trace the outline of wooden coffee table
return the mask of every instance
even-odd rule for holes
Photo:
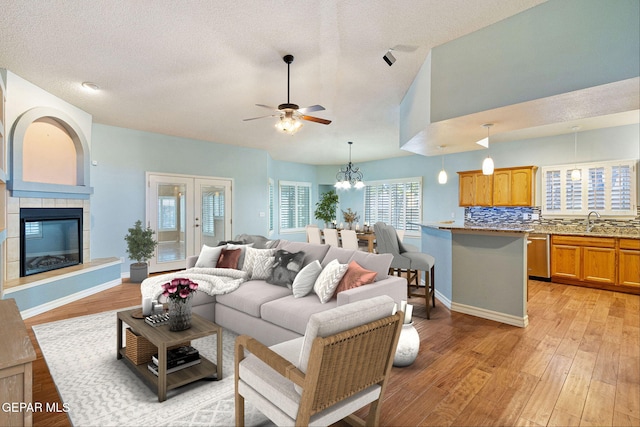
[[[123,359],[128,366],[141,377],[151,388],[156,390],[160,402],[166,400],[167,391],[205,378],[209,378],[218,380],[222,379],[222,327],[196,314],[192,314],[192,325],[190,329],[176,332],[170,331],[168,324],[155,327],[148,325],[144,320],[132,317],[133,312],[139,312],[140,308],[117,312],[117,359]],[[217,363],[213,363],[204,357],[200,355],[201,363],[169,374],[166,373],[166,360],[167,348],[176,345],[199,338],[208,336],[217,334]],[[147,363],[139,365],[134,364],[129,358],[125,357],[125,349],[123,345],[123,323],[127,324],[133,331],[145,338],[158,348],[158,377],[148,370]]]

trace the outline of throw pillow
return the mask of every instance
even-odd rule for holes
[[[329,301],[332,297],[340,281],[346,272],[349,264],[341,264],[336,260],[334,259],[326,265],[318,277],[314,285],[313,289],[323,304]]]
[[[210,247],[206,245],[203,245],[195,265],[195,267],[202,268],[215,268],[219,257],[223,247]]]
[[[239,249],[241,250],[238,262],[237,269],[242,269],[244,263],[245,253],[247,248],[253,246],[253,244],[227,244],[225,249]]]
[[[223,248],[217,263],[217,268],[223,268],[238,269],[238,262],[240,257],[241,251],[240,249],[229,249]]]
[[[253,247],[247,247],[245,253],[245,257],[244,262],[242,266],[242,270],[247,272],[249,277],[252,277],[254,265],[255,265],[259,258],[262,263],[264,260],[264,258],[273,257],[275,253],[276,249],[257,249]]]
[[[273,264],[273,269],[271,274],[267,280],[267,283],[283,286],[291,287],[296,276],[302,267],[305,254],[303,251],[293,253],[285,250],[278,250],[275,255],[275,260]]]
[[[305,296],[311,292],[318,277],[322,271],[322,266],[318,260],[315,260],[302,269],[295,278],[292,285],[293,295],[296,298],[300,298]]]
[[[251,279],[254,280],[265,280],[269,278],[272,272],[273,265],[275,261],[275,256],[268,256],[266,257],[261,257],[257,259],[253,267]]]
[[[375,271],[368,270],[363,268],[356,261],[351,261],[348,265],[348,269],[340,281],[335,292],[336,294],[346,290],[369,284],[374,282],[377,275]]]

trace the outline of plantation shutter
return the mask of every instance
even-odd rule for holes
[[[367,182],[365,189],[365,209],[364,222],[372,225],[378,222],[383,222],[401,230],[418,230],[419,226],[407,224],[411,222],[419,223],[421,219],[421,178],[413,178],[406,180],[397,180],[381,182]]]
[[[551,211],[559,211],[561,208],[561,174],[560,170],[550,170],[545,173],[546,181],[546,196],[545,200],[546,206],[546,210]]]
[[[280,226],[281,230],[293,232],[302,231],[310,223],[311,215],[311,183],[302,183],[288,182],[280,181]]]

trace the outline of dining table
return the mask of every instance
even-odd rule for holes
[[[358,231],[356,234],[358,240],[365,241],[367,242],[367,248],[368,252],[373,253],[375,250],[375,241],[376,237],[374,232],[362,232]]]

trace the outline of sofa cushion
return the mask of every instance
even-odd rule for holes
[[[348,261],[355,261],[362,267],[368,270],[375,271],[377,274],[376,281],[387,278],[390,266],[393,259],[393,255],[388,253],[384,254],[377,254],[360,251],[353,251],[352,258]]]
[[[322,261],[326,254],[329,249],[329,245],[316,244],[310,243],[301,242],[281,241],[277,249],[282,249],[286,250],[290,252],[298,252],[302,251],[306,253],[302,265],[303,267],[315,260]]]
[[[223,248],[217,262],[216,267],[221,268],[238,269],[238,261],[240,257],[241,251],[240,249],[227,249]]]
[[[211,247],[206,245],[203,245],[199,255],[195,264],[195,267],[202,268],[215,268],[222,249],[224,249],[224,246]]]
[[[368,270],[363,268],[355,261],[351,261],[348,265],[348,269],[340,281],[336,290],[335,293],[337,293],[364,285],[369,284],[374,282],[377,274],[375,271]]]
[[[285,287],[275,285],[271,285],[262,280],[252,280],[242,283],[239,288],[230,293],[216,296],[216,302],[255,317],[260,317],[260,307],[267,302],[291,295],[291,290]]]
[[[305,296],[310,293],[318,277],[322,270],[319,260],[315,260],[302,269],[295,278],[292,285],[293,296],[296,298],[300,298]]]
[[[339,283],[348,268],[348,264],[341,264],[336,260],[334,259],[325,266],[315,282],[313,290],[323,304],[328,302],[332,298]]]
[[[321,261],[321,265],[324,267],[328,265],[331,261],[336,260],[341,264],[348,264],[352,257],[354,252],[353,250],[347,249],[331,246],[324,257]]]
[[[267,283],[283,286],[291,287],[294,280],[299,271],[302,269],[302,265],[305,255],[302,251],[293,253],[283,249],[276,250],[276,253],[271,274],[267,280]]]
[[[300,334],[304,334],[307,324],[311,315],[337,306],[337,300],[333,299],[325,304],[320,303],[317,296],[312,293],[304,297],[296,298],[291,295],[275,300],[263,304],[260,311],[262,319],[281,327],[291,330]]]
[[[244,264],[245,255],[247,247],[251,247],[253,245],[251,244],[227,244],[225,248],[231,250],[235,249],[239,249],[241,250],[238,262],[237,269],[242,269],[242,268]]]

